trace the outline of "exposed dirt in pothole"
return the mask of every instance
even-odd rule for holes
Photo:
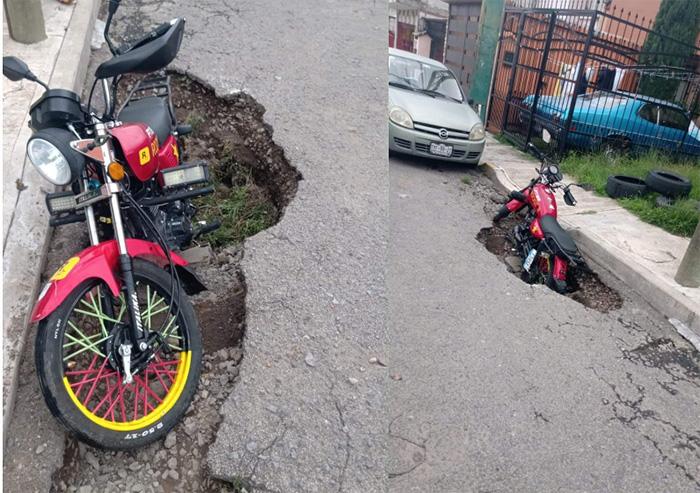
[[[618,292],[605,284],[596,273],[577,270],[573,274],[573,278],[571,283],[573,290],[566,296],[588,307],[604,313],[621,308],[623,303],[623,299]],[[522,261],[515,250],[511,237],[511,232],[521,219],[519,216],[512,216],[504,219],[498,224],[480,230],[476,239],[483,244],[487,250],[495,255],[508,266],[509,271],[520,277]]]

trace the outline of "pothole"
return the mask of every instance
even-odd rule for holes
[[[564,295],[590,308],[605,313],[621,308],[624,300],[618,292],[605,284],[596,273],[575,270],[571,284],[572,291]],[[487,250],[495,255],[507,266],[508,270],[520,278],[522,261],[518,255],[510,238],[511,232],[521,219],[517,217],[508,217],[490,227],[482,228],[477,235],[477,240],[485,246]]]
[[[67,437],[63,467],[54,474],[52,491],[104,492],[117,491],[191,491],[214,492],[238,491],[238,487],[209,477],[206,461],[209,446],[214,441],[221,418],[219,409],[232,390],[243,355],[242,342],[245,329],[245,280],[240,267],[243,239],[275,224],[296,192],[300,174],[285,159],[283,150],[272,141],[272,128],[263,122],[264,108],[251,97],[242,93],[218,99],[212,90],[185,76],[172,74],[172,98],[178,121],[191,124],[195,130],[184,141],[181,152],[184,161],[208,160],[216,192],[199,200],[200,218],[221,220],[223,228],[200,240],[213,246],[211,259],[195,266],[197,273],[209,290],[192,298],[202,331],[204,347],[204,359],[199,388],[185,417],[164,440],[142,449],[128,452],[113,452],[98,450]]]

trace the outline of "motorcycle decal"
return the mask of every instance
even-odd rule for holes
[[[141,165],[142,166],[143,166],[149,163],[151,159],[150,155],[150,151],[149,147],[145,147],[139,150],[139,161]]]
[[[81,257],[75,256],[69,259],[54,273],[50,279],[50,281],[56,281],[64,279],[79,262]]]

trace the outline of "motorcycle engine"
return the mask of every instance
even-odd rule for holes
[[[193,234],[193,229],[191,220],[196,210],[194,206],[188,202],[179,201],[163,206],[158,206],[150,208],[150,212],[156,226],[161,235],[166,241],[170,249],[177,250],[181,250],[189,246],[192,240]]]

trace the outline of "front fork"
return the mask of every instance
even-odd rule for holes
[[[132,348],[137,348],[140,352],[148,349],[147,336],[143,329],[138,297],[133,272],[133,266],[132,259],[128,254],[124,229],[119,201],[118,193],[112,193],[109,200],[114,236],[117,242],[119,257],[119,265],[122,277],[122,288],[124,292],[128,312],[131,322],[129,326],[129,342],[120,345],[118,351],[121,356],[125,377],[124,383],[129,384],[133,379],[131,371]],[[114,183],[107,170],[108,166],[114,159],[112,147],[106,125],[98,122],[95,126],[96,139],[104,139],[101,149],[103,156],[103,173],[106,184]],[[93,207],[89,206],[86,210],[87,219],[91,243],[94,245],[99,243]],[[103,304],[109,307],[106,314],[113,318],[112,302],[105,299]]]

